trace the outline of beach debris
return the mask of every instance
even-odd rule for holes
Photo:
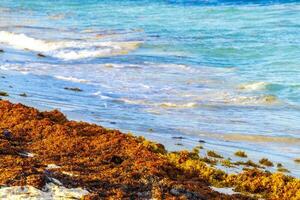
[[[5,129],[3,132],[3,136],[8,140],[11,140],[13,138],[12,133],[8,130]]]
[[[33,153],[25,152],[19,152],[18,154],[25,157],[34,157],[34,154]]]
[[[289,173],[291,172],[287,169],[282,167],[281,168],[277,168],[278,173],[279,172]]]
[[[243,151],[240,151],[240,150],[236,152],[235,153],[234,155],[239,157],[246,158],[247,158],[247,154]]]
[[[47,57],[43,54],[41,53],[40,53],[38,53],[37,56],[43,58]]]
[[[193,150],[193,151],[196,150],[204,149],[202,145],[198,145],[194,147]]]
[[[119,156],[115,155],[111,157],[110,162],[111,162],[118,165],[123,164],[121,163],[125,160]]]
[[[198,140],[199,143],[207,143],[203,140]]]
[[[294,160],[295,162],[300,164],[300,158],[298,158]]]
[[[27,97],[27,94],[26,93],[22,93],[18,95],[22,97]]]
[[[284,167],[281,163],[277,163],[277,171],[280,172],[289,173],[291,172],[287,169],[285,168]]]
[[[75,87],[66,87],[63,89],[68,90],[76,92],[82,92],[83,90],[79,88]]]
[[[284,166],[280,163],[277,163],[277,168],[280,168]]]
[[[211,157],[218,158],[223,158],[221,155],[213,151],[209,150],[208,152],[207,150],[207,155]]]
[[[0,49],[0,53],[4,53],[4,50],[2,49]]]
[[[179,139],[180,140],[185,139],[185,137],[179,136],[172,136],[172,139]]]
[[[44,112],[19,104],[13,104],[6,101],[0,101],[0,130],[13,130],[14,141],[8,141],[0,137],[0,184],[6,187],[21,186],[25,188],[29,185],[41,190],[50,184],[58,188],[68,188],[73,191],[77,188],[84,188],[88,192],[76,197],[78,199],[153,199],[163,199],[201,199],[250,200],[257,199],[243,194],[251,194],[263,199],[280,199],[284,200],[299,199],[300,180],[287,175],[281,172],[268,172],[262,169],[252,168],[233,174],[228,174],[214,166],[224,159],[216,159],[209,157],[203,157],[196,151],[186,151],[170,152],[166,151],[163,145],[136,136],[124,134],[117,130],[112,130],[93,124],[82,122],[69,121],[57,110]],[[212,190],[210,186],[235,188],[241,194],[225,195]],[[34,157],[19,156],[18,152],[25,152],[34,152]],[[55,163],[61,168],[49,169],[49,163]],[[62,191],[62,199],[68,199],[65,195],[68,191]],[[73,174],[67,176],[65,172]]]
[[[57,169],[61,168],[61,167],[55,164],[48,164],[46,168],[47,169]]]
[[[0,92],[0,96],[9,96],[9,94],[7,92],[1,91]]]
[[[144,147],[145,147],[149,150],[156,153],[165,154],[167,152],[164,146],[165,145],[163,145],[159,143],[157,143],[143,139],[142,142],[141,142]]]
[[[261,158],[263,159],[259,160],[259,163],[265,166],[269,167],[273,167],[274,165],[271,161],[266,158]]]
[[[225,159],[221,161],[222,166],[228,167],[229,168],[233,168],[234,166],[234,165],[229,159]]]
[[[250,160],[249,160],[245,162],[243,161],[238,161],[232,164],[237,165],[242,165],[255,168],[263,168],[263,167]]]
[[[209,158],[208,157],[207,157],[200,158],[201,161],[211,165],[213,166],[217,164],[218,162],[218,160]]]

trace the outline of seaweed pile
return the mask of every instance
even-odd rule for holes
[[[60,112],[56,110],[48,112],[40,112],[36,109],[19,104],[13,104],[7,101],[0,100],[0,187],[21,186],[31,186],[43,190],[48,183],[59,184],[67,188],[83,188],[89,192],[83,199],[220,199],[255,199],[259,196],[269,199],[300,199],[300,180],[285,175],[281,173],[272,173],[253,168],[236,175],[229,175],[205,163],[197,151],[190,152],[186,151],[178,152],[167,152],[162,145],[115,130],[111,130],[100,126],[83,122],[70,121]],[[220,193],[211,189],[212,186],[233,187],[242,194],[227,195]]]

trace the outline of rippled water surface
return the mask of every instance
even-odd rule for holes
[[[266,156],[277,162],[281,162],[292,171],[292,175],[300,176],[300,167],[293,160],[300,157],[300,5],[297,1],[229,1],[224,0],[192,1],[133,1],[59,0],[54,2],[49,0],[31,1],[6,0],[0,2],[0,49],[5,50],[0,55],[0,90],[9,92],[11,100],[36,106],[42,109],[58,108],[74,119],[85,120],[125,131],[130,131],[167,144],[169,149],[193,148],[200,140],[206,140],[205,146],[229,156],[238,149],[245,149],[251,159],[257,160]],[[68,91],[65,87],[80,87],[82,92]],[[18,95],[24,92],[28,94],[27,99]],[[183,140],[171,139],[175,136],[183,136]]]

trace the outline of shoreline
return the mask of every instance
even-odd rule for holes
[[[295,162],[298,158],[298,156],[285,156],[272,151],[269,147],[265,149],[266,145],[274,144],[273,149],[286,148],[280,144],[293,144],[297,146],[298,141],[288,137],[267,137],[260,135],[247,136],[247,135],[226,134],[222,135],[214,133],[188,134],[185,131],[181,132],[171,128],[172,132],[163,132],[151,129],[144,130],[130,129],[119,122],[117,123],[109,123],[114,121],[114,119],[106,118],[103,120],[99,120],[95,119],[89,114],[80,113],[72,111],[64,110],[64,105],[57,104],[53,106],[47,104],[43,105],[44,101],[38,101],[37,99],[33,99],[30,93],[20,93],[29,95],[26,97],[20,96],[17,92],[12,92],[13,88],[9,88],[8,90],[3,90],[8,92],[9,96],[3,98],[13,103],[21,103],[27,106],[36,108],[41,111],[46,111],[58,108],[62,112],[71,120],[78,121],[83,121],[94,124],[101,125],[111,129],[117,129],[124,133],[130,133],[133,131],[135,136],[141,136],[146,138],[149,140],[161,143],[165,146],[168,151],[176,151],[187,150],[191,151],[194,147],[204,142],[203,146],[207,149],[213,149],[218,152],[221,152],[224,157],[232,158],[232,162],[237,162],[241,159],[233,156],[234,152],[241,150],[246,152],[251,160],[258,163],[260,159],[267,157],[275,163],[275,166],[267,168],[271,172],[277,172],[276,162],[282,164],[286,169],[285,174],[298,178],[299,178],[299,162]],[[227,173],[237,173],[241,171],[240,166],[238,170],[224,167],[220,165],[216,166]],[[205,152],[201,151],[201,156],[205,156]],[[7,79],[10,76],[6,76]],[[247,140],[242,140],[246,138]],[[288,141],[293,141],[293,143]]]
[[[38,189],[42,190],[49,184],[56,184],[66,188],[81,188],[88,192],[83,194],[82,199],[105,199],[109,198],[122,199],[127,198],[150,199],[252,199],[260,198],[271,199],[295,199],[300,198],[300,180],[283,174],[279,172],[271,173],[262,168],[263,164],[249,163],[239,163],[244,169],[240,174],[227,174],[223,171],[216,168],[213,163],[225,163],[229,166],[237,164],[207,149],[207,156],[203,157],[199,153],[205,150],[200,145],[191,151],[167,152],[162,144],[149,141],[144,138],[122,133],[117,130],[112,130],[93,124],[82,122],[69,121],[60,111],[40,112],[36,109],[19,104],[14,104],[0,99],[0,164],[0,197],[1,189],[13,186],[33,186]],[[211,188],[213,187],[234,188],[233,196],[219,193]]]
[[[260,158],[267,157],[277,163],[282,163],[290,171],[289,175],[300,178],[300,173],[299,164],[293,161],[298,158],[299,146],[295,143],[289,143],[294,138],[289,136],[289,131],[285,136],[282,132],[277,139],[277,132],[269,135],[264,132],[259,132],[255,131],[255,123],[249,130],[250,134],[247,132],[236,132],[225,129],[217,129],[220,131],[210,131],[203,127],[194,128],[188,123],[186,127],[192,127],[185,129],[185,125],[180,125],[176,124],[176,120],[171,123],[162,115],[149,115],[142,110],[132,113],[135,110],[130,105],[114,102],[114,98],[110,100],[105,99],[101,100],[93,96],[95,90],[86,84],[81,84],[67,81],[57,80],[51,76],[47,77],[44,81],[45,76],[40,77],[30,73],[25,75],[23,73],[12,71],[4,71],[1,75],[5,76],[4,84],[1,90],[9,93],[9,97],[4,99],[34,107],[41,110],[59,109],[72,120],[81,120],[111,128],[120,130],[125,133],[134,131],[134,135],[143,136],[151,140],[163,143],[169,151],[179,151],[183,149],[192,150],[195,146],[199,144],[198,140],[205,140],[205,147],[221,152],[226,157],[231,157],[235,151],[240,150],[246,151],[252,161],[258,162]],[[80,88],[84,92],[77,92],[64,89],[65,87],[74,88]],[[50,93],[42,92],[48,87],[52,88]],[[218,121],[227,120],[227,117],[219,116]],[[215,121],[210,121],[211,129],[214,129]],[[46,82],[46,87],[39,84],[41,81]],[[268,169],[272,172],[276,171],[276,167]],[[19,96],[26,91],[27,97]],[[175,137],[185,137],[181,140],[172,138]],[[27,85],[26,79],[30,79],[30,85]],[[203,118],[204,122],[211,117]],[[160,125],[159,121],[165,122]],[[234,126],[235,122],[230,122]],[[266,126],[265,131],[269,130]],[[203,123],[200,119],[199,123]],[[103,106],[108,104],[108,107]],[[260,140],[256,141],[257,137]]]

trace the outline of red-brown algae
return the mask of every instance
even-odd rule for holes
[[[236,174],[228,174],[205,163],[199,153],[200,148],[196,148],[193,152],[186,151],[176,152],[167,152],[161,144],[149,141],[141,137],[124,134],[117,130],[109,130],[97,125],[81,122],[69,121],[60,111],[40,112],[35,109],[19,104],[13,104],[7,101],[0,101],[0,186],[21,186],[30,185],[40,189],[44,187],[49,181],[49,177],[59,180],[63,186],[68,188],[79,187],[87,189],[90,193],[82,198],[87,199],[200,199],[256,199],[242,194],[227,195],[211,190],[210,185],[222,187],[233,187],[238,191],[245,194],[250,193],[268,199],[278,199],[295,200],[300,198],[300,180],[280,173],[271,173],[255,168]],[[24,156],[23,152],[33,153],[33,157]],[[47,167],[50,165],[60,166],[55,168]]]

